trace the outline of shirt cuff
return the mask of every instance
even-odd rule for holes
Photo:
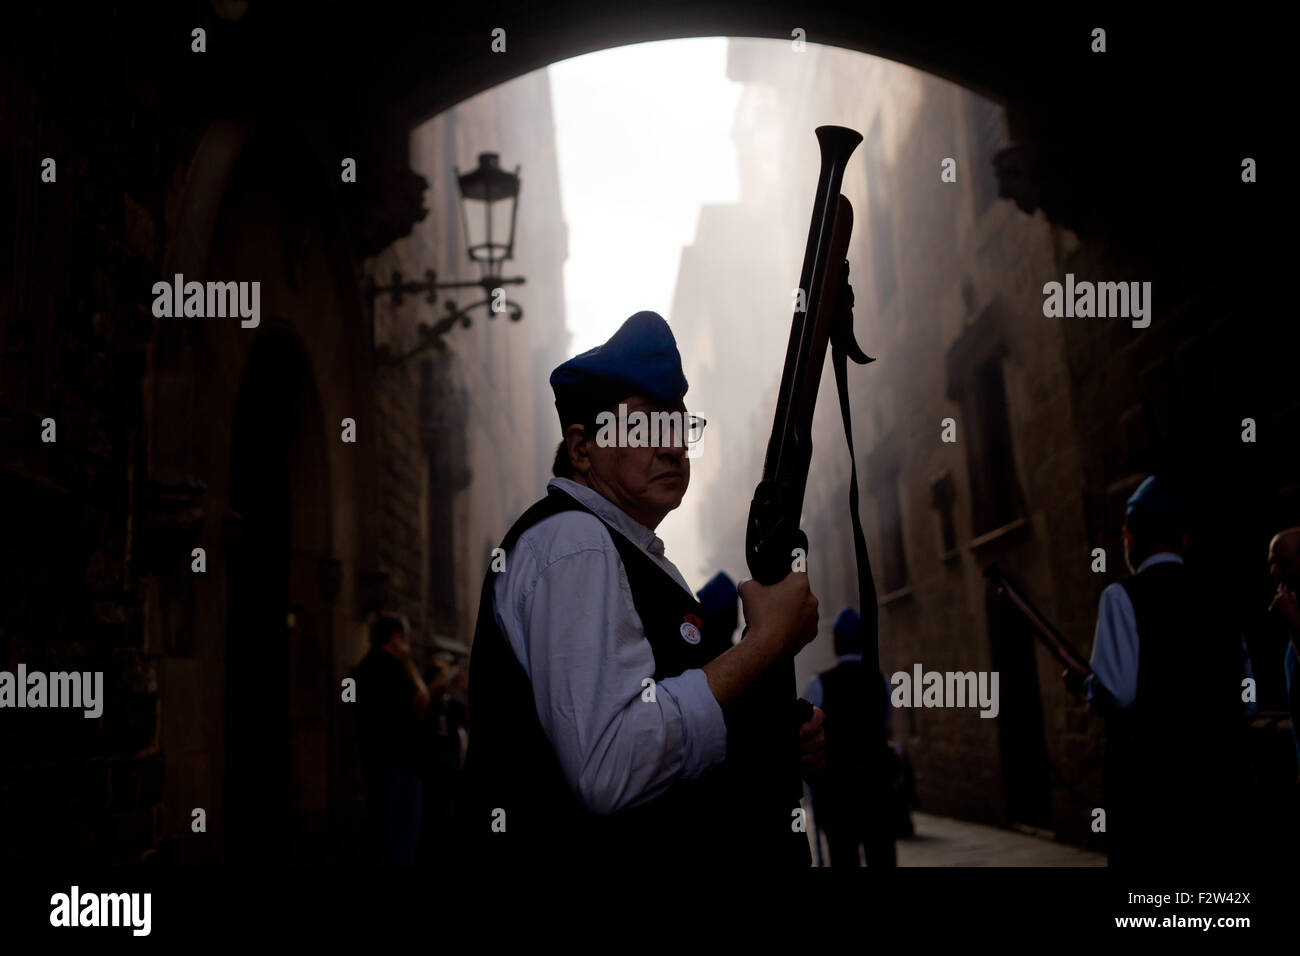
[[[683,742],[682,778],[692,779],[725,759],[727,732],[723,713],[708,685],[707,678],[702,669],[688,669],[680,675],[662,682],[661,687],[666,687],[676,700],[680,711]]]

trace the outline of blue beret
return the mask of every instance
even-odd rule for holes
[[[594,404],[614,401],[634,395],[644,395],[673,405],[683,398],[688,388],[676,342],[668,325],[660,315],[649,310],[631,315],[605,343],[564,362],[552,372],[550,379],[562,428],[577,421],[574,416],[593,409]]]
[[[833,628],[834,637],[856,639],[860,637],[861,627],[861,620],[858,612],[851,607],[846,607],[841,610],[834,623]]]
[[[702,605],[709,611],[721,611],[734,609],[738,598],[737,587],[731,578],[724,572],[719,572],[712,578],[705,585],[696,595]]]
[[[1182,515],[1181,499],[1168,482],[1163,482],[1153,474],[1144,480],[1129,498],[1126,505],[1126,515],[1132,514],[1137,509],[1161,519],[1179,519]]]

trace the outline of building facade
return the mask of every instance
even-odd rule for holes
[[[357,845],[360,800],[354,719],[342,685],[367,649],[368,616],[381,607],[407,613],[421,664],[435,642],[467,644],[483,568],[506,518],[484,504],[492,495],[522,505],[544,483],[546,458],[533,366],[564,346],[559,197],[546,73],[519,78],[502,97],[483,96],[428,124],[393,108],[394,88],[306,70],[258,54],[284,40],[274,20],[241,21],[239,5],[80,11],[64,31],[49,10],[13,34],[42,39],[21,55],[5,56],[0,93],[5,268],[0,296],[0,510],[0,670],[103,672],[103,715],[8,709],[0,723],[0,809],[15,826],[4,857],[105,863],[242,861],[311,863],[348,857]],[[367,275],[384,284],[394,267],[417,279],[430,266],[444,279],[467,278],[454,167],[471,168],[484,150],[524,168],[515,269],[528,280],[515,294],[527,314],[518,325],[481,314],[449,335],[444,354],[392,365],[385,356],[411,347],[429,307],[413,296],[400,309],[365,295]],[[180,275],[183,281],[257,283],[259,316],[157,316],[152,286]]]
[[[1276,665],[1283,647],[1259,613],[1260,557],[1272,532],[1295,521],[1294,479],[1278,461],[1240,441],[1243,407],[1268,409],[1273,437],[1295,433],[1294,407],[1271,384],[1253,382],[1247,370],[1262,352],[1259,341],[1230,336],[1230,316],[1188,294],[1188,274],[1135,243],[1121,245],[1085,238],[1009,200],[1016,189],[996,172],[1015,137],[1001,106],[947,81],[889,61],[814,45],[796,56],[780,41],[732,39],[728,75],[745,84],[734,132],[741,173],[741,202],[704,209],[695,245],[684,250],[671,320],[686,359],[693,406],[711,420],[692,513],[713,550],[704,566],[744,577],[743,538],[749,498],[761,472],[820,160],[813,128],[829,123],[863,133],[841,188],[856,210],[849,258],[857,339],[875,363],[848,367],[862,511],[878,598],[882,671],[998,672],[1000,701],[997,718],[983,718],[977,708],[902,708],[893,713],[893,732],[908,748],[924,809],[983,822],[1020,825],[1080,844],[1103,845],[1092,829],[1093,808],[1102,806],[1103,725],[1062,683],[1062,666],[986,579],[985,570],[994,564],[1086,657],[1101,589],[1126,573],[1119,535],[1124,499],[1152,470],[1178,474],[1198,488],[1193,557],[1224,581],[1224,600],[1237,601],[1255,657]],[[823,635],[797,658],[799,684],[834,664],[829,627],[840,606],[858,604],[848,504],[849,462],[829,362],[821,386],[803,523],[810,539],[809,572],[823,612]],[[1121,319],[1045,317],[1044,286],[1069,272],[1082,281],[1153,280],[1155,319],[1147,329]],[[1287,760],[1278,667],[1257,665],[1269,682],[1255,739],[1281,765]],[[756,230],[773,238],[751,257],[734,254]],[[1222,509],[1222,500],[1242,501],[1241,511]]]

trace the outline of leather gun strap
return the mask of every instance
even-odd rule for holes
[[[849,504],[857,566],[860,615],[862,623],[863,660],[879,672],[878,621],[878,603],[864,535],[859,514],[859,498],[846,370],[847,360],[846,353],[837,345],[832,345],[832,359],[843,424],[851,463],[851,477],[849,493]]]
[[[864,535],[859,514],[859,499],[846,374],[847,354],[840,346],[832,346],[832,358],[843,423],[851,462],[851,478],[849,500],[857,564],[862,636],[862,656],[869,675],[875,671],[872,681],[887,696],[879,663],[878,618],[878,604]],[[889,823],[890,783],[888,766],[884,760],[885,742],[882,735],[876,751],[878,764],[871,775],[872,785],[867,796],[868,814],[873,821],[864,844],[866,859],[869,867],[895,867],[897,863],[896,849]]]

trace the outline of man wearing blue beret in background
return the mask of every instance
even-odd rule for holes
[[[892,770],[892,761],[885,760],[891,704],[889,684],[880,672],[867,667],[862,662],[861,617],[855,609],[845,606],[834,621],[833,638],[837,666],[812,678],[802,696],[825,711],[828,723],[825,768],[812,785],[817,826],[826,831],[831,866],[860,866],[859,848],[864,846],[868,865],[896,865],[892,809],[872,800],[872,793],[891,790],[887,785],[872,786],[873,779]]]
[[[768,588],[746,581],[739,590],[749,631],[735,646],[696,601],[653,530],[681,502],[691,476],[686,446],[699,438],[700,422],[685,411],[687,385],[672,332],[656,312],[631,316],[606,343],[561,364],[550,376],[563,437],[546,495],[517,521],[502,542],[506,569],[485,576],[470,666],[471,739],[466,765],[473,797],[467,826],[481,860],[518,862],[561,855],[566,863],[646,866],[690,863],[808,865],[811,856],[799,809],[800,772],[819,768],[823,744],[820,709],[802,728],[792,718],[792,699],[771,699],[761,675],[805,646],[817,634],[817,603],[802,572]]]
[[[739,623],[739,594],[734,582],[724,571],[719,571],[695,594],[704,610],[705,622],[711,622],[716,629],[734,641],[734,635]]]
[[[1128,500],[1122,532],[1126,562],[1134,575],[1110,585],[1102,592],[1091,662],[1093,673],[1084,684],[1089,701],[1107,719],[1106,832],[1111,866],[1200,865],[1228,860],[1246,849],[1239,838],[1242,816],[1238,798],[1244,773],[1245,717],[1241,683],[1247,675],[1240,632],[1226,620],[1213,588],[1196,578],[1183,562],[1188,525],[1183,501],[1171,483],[1150,475]]]

